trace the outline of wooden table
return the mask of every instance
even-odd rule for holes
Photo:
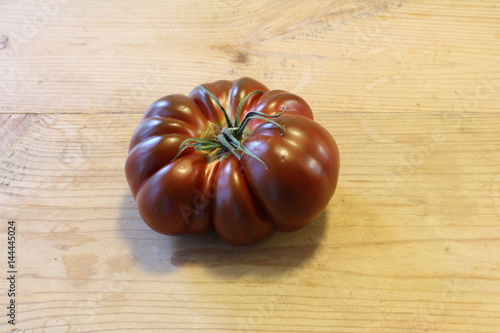
[[[1,287],[1,331],[32,332],[480,332],[500,332],[500,1],[416,1],[394,0],[366,1],[78,1],[70,0],[18,1],[10,0],[0,2],[0,146]],[[303,230],[289,234],[277,234],[256,246],[238,248],[223,244],[215,235],[171,237],[155,234],[141,220],[123,174],[129,139],[146,107],[157,98],[170,93],[188,94],[195,85],[220,79],[234,79],[244,76],[255,77],[270,88],[288,90],[307,99],[317,118],[335,137],[342,155],[338,190],[323,215]],[[8,267],[8,221],[15,221],[16,252],[14,269]],[[8,324],[9,300],[15,300],[15,326]],[[9,296],[9,275],[14,275],[15,296]]]

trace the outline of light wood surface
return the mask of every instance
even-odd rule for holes
[[[0,225],[1,331],[36,332],[466,332],[500,332],[500,1],[142,1],[10,0],[0,2]],[[272,88],[292,91],[309,101],[317,120],[335,136],[342,156],[338,190],[321,218],[302,230],[291,234],[277,234],[262,243],[246,249],[223,244],[215,235],[170,237],[155,234],[141,220],[125,179],[123,167],[129,140],[146,107],[157,98],[170,93],[188,94],[195,85],[220,79],[234,79],[249,75]],[[7,221],[16,221],[16,327],[7,324]]]

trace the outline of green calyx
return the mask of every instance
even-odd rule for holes
[[[198,86],[205,92],[217,103],[224,115],[226,123],[219,126],[211,124],[209,130],[204,134],[202,138],[190,138],[186,140],[180,145],[178,153],[173,159],[174,161],[185,149],[192,148],[199,151],[205,151],[213,159],[221,157],[230,154],[234,154],[240,161],[245,153],[246,154],[262,163],[267,170],[267,166],[262,160],[243,145],[242,142],[245,138],[245,129],[251,119],[260,119],[271,123],[279,127],[282,131],[281,135],[285,135],[285,128],[278,123],[270,119],[279,117],[287,110],[283,106],[283,111],[276,115],[267,115],[263,113],[254,111],[248,112],[240,122],[242,107],[251,96],[258,93],[263,94],[259,89],[250,93],[239,103],[234,124],[232,123],[226,110],[220,103],[216,96],[204,87]]]

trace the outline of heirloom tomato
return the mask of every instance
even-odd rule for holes
[[[221,239],[233,245],[249,245],[265,239],[275,231],[295,232],[318,217],[328,204],[336,188],[339,170],[339,153],[336,143],[330,133],[313,119],[313,114],[309,106],[301,97],[282,90],[269,90],[265,85],[251,78],[242,78],[234,81],[221,80],[195,87],[188,96],[175,94],[160,98],[147,109],[131,140],[125,167],[126,176],[141,217],[154,230],[165,235],[202,234],[214,228]]]

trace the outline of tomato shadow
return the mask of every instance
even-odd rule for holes
[[[216,276],[231,278],[253,275],[265,276],[282,274],[301,267],[312,259],[322,241],[326,226],[327,216],[325,211],[315,220],[301,230],[290,233],[277,232],[262,242],[250,246],[238,247],[230,245],[221,240],[214,231],[201,235],[166,236],[157,233],[150,229],[142,220],[137,211],[137,207],[130,193],[123,198],[122,212],[119,223],[119,232],[126,243],[139,268],[152,273],[165,274],[180,269],[192,267],[202,267],[207,269]]]
[[[238,247],[230,245],[222,241],[214,232],[201,236],[179,236],[174,241],[175,250],[170,260],[172,265],[179,267],[200,266],[208,269],[213,273],[222,277],[234,278],[246,275],[253,275],[266,276],[280,274],[302,267],[308,260],[312,259],[321,241],[325,229],[326,219],[326,211],[320,217],[301,230],[291,233],[277,232],[262,242],[250,246]]]

